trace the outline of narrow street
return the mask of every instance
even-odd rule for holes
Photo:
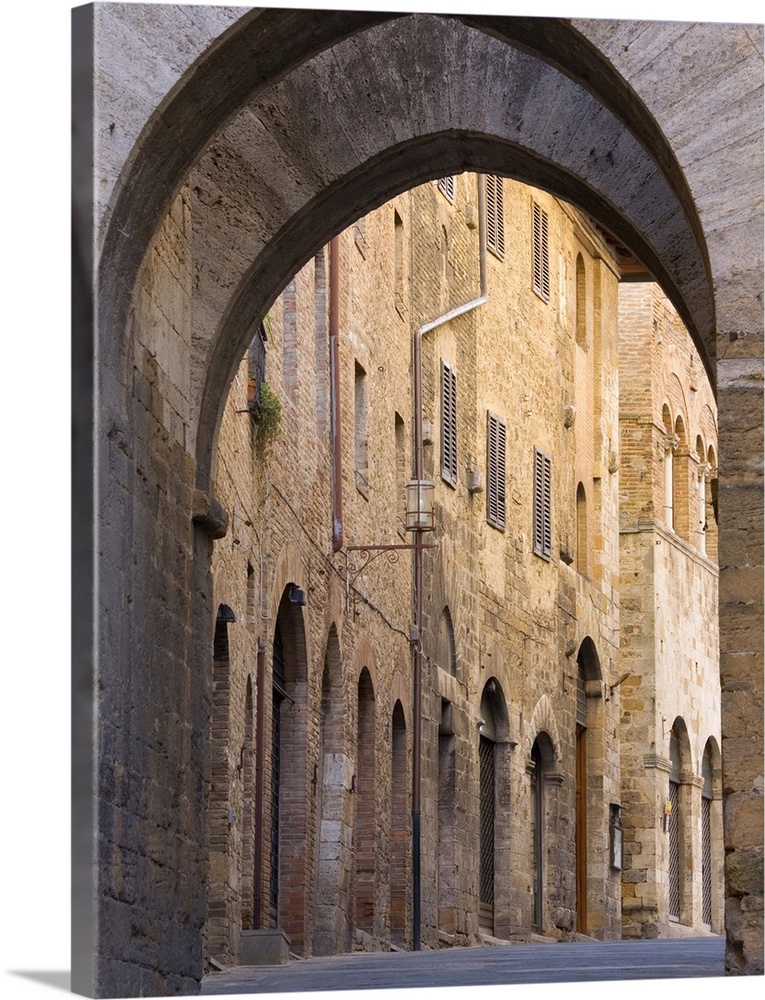
[[[321,991],[356,991],[376,989],[456,987],[714,977],[724,977],[724,936],[710,936],[698,938],[508,945],[490,947],[397,953],[360,953],[290,962],[287,966],[237,968],[207,976],[202,983],[202,996]]]

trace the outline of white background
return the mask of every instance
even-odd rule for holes
[[[69,499],[69,302],[70,3],[57,0],[2,4],[2,184],[0,199],[5,220],[2,243],[3,351],[0,363],[2,450],[2,607],[5,614],[2,665],[2,862],[0,992],[7,998],[53,997],[61,991],[41,980],[44,972],[69,970],[70,794]],[[699,0],[630,0],[609,4],[592,0],[543,0],[496,4],[474,1],[430,3],[295,2],[277,0],[273,6],[493,12],[516,14],[762,22],[762,6],[743,0],[714,4]],[[460,998],[547,997],[562,989],[575,998],[637,997],[669,990],[746,998],[761,994],[762,979],[664,982],[448,990],[451,997]],[[374,1000],[435,1000],[436,990],[373,991]]]

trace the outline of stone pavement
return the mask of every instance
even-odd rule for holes
[[[408,989],[465,986],[590,982],[624,980],[724,977],[724,936],[693,938],[602,942],[590,940],[564,943],[505,944],[491,947],[445,949],[436,951],[377,953],[358,953],[292,962],[285,966],[236,968],[209,975],[203,980],[201,994],[209,997],[242,994],[323,991],[355,991],[404,987]]]

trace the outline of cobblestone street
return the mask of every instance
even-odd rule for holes
[[[710,936],[701,938],[509,945],[489,947],[398,953],[362,953],[292,962],[285,966],[261,968],[237,968],[207,976],[202,985],[202,995],[210,997],[237,994],[324,991],[355,991],[404,987],[408,989],[465,986],[592,982],[624,980],[724,977],[724,937]]]

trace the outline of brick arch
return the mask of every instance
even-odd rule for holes
[[[540,733],[546,733],[549,741],[549,765],[555,765],[555,769],[562,769],[560,755],[561,741],[555,715],[549,697],[544,693],[537,702],[527,727],[527,734],[524,741],[526,759],[531,759],[532,746]]]

